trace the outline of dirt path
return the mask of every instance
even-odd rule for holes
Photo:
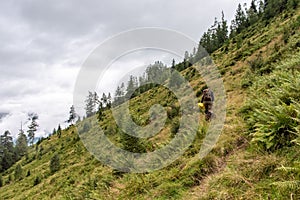
[[[189,200],[193,200],[200,199],[203,197],[203,194],[207,194],[209,187],[209,182],[212,180],[222,172],[223,172],[227,165],[227,163],[231,156],[238,153],[238,152],[243,151],[245,150],[248,144],[248,142],[243,137],[243,141],[237,146],[235,150],[232,151],[220,160],[217,166],[215,171],[212,173],[203,178],[200,185],[198,186],[193,187],[186,196],[190,197],[189,198]]]

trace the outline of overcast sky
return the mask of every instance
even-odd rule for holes
[[[160,27],[175,30],[185,34],[198,42],[203,33],[213,22],[215,17],[220,18],[222,9],[225,13],[225,18],[230,21],[233,17],[238,3],[250,2],[250,0],[168,0],[95,0],[91,1],[67,0],[35,1],[31,0],[13,1],[1,1],[0,8],[0,113],[10,113],[0,120],[0,134],[9,129],[14,136],[17,136],[21,120],[26,128],[27,112],[33,112],[38,113],[40,126],[37,136],[45,135],[60,123],[64,126],[63,122],[68,118],[69,107],[73,104],[73,93],[75,81],[81,66],[90,53],[107,38],[126,30],[143,27]],[[164,59],[152,57],[147,59],[145,57],[136,59],[132,55],[123,68],[130,67],[128,63],[135,65],[150,64],[149,61]],[[164,60],[168,65],[172,60]],[[122,70],[115,73],[122,74]],[[146,55],[157,55],[150,53]]]

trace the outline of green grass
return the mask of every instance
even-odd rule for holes
[[[11,168],[2,174],[4,186],[0,188],[0,199],[269,199],[289,199],[292,195],[295,200],[300,196],[297,184],[300,179],[298,167],[300,160],[299,135],[299,101],[299,77],[299,8],[287,18],[280,16],[265,27],[263,23],[259,23],[243,32],[228,43],[228,52],[221,48],[212,55],[222,74],[227,94],[227,116],[223,131],[214,149],[202,160],[198,160],[198,153],[207,129],[207,125],[202,118],[196,138],[187,151],[172,164],[160,170],[149,173],[136,174],[119,172],[104,165],[95,159],[86,149],[78,136],[76,128],[72,126],[62,132],[62,138],[54,135],[41,142],[37,152],[35,147],[31,148],[27,159],[23,158]],[[175,122],[178,118],[178,102],[164,87],[157,87],[134,98],[130,101],[130,112],[136,124],[145,125],[150,121],[148,111],[153,104],[160,104],[164,106],[169,116],[165,127],[155,136],[148,140],[142,140],[141,143],[148,153],[167,144],[174,136],[171,131],[177,126]],[[114,144],[123,147],[122,138],[110,112],[106,110],[104,120],[99,123],[106,135]],[[288,132],[295,136],[283,141],[278,149],[276,145],[269,148],[256,142],[258,137],[266,138],[269,133],[276,135],[281,126],[288,124]],[[189,81],[194,90],[200,94],[205,84],[199,75],[195,73],[195,69],[191,67],[181,72]],[[83,134],[87,131],[92,131],[97,122],[96,116],[80,121],[78,133]],[[58,154],[60,158],[60,169],[52,174],[49,167],[50,161],[54,154]],[[23,174],[21,180],[13,180],[15,168],[19,163],[22,167]],[[240,49],[235,43],[240,39]],[[261,63],[256,61],[257,57],[261,57]],[[286,119],[290,123],[281,123]],[[30,177],[26,175],[30,169]],[[278,113],[284,117],[277,117]],[[275,143],[282,142],[276,139]],[[8,182],[10,176],[12,180]]]

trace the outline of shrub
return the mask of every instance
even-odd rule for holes
[[[172,135],[175,135],[178,131],[180,127],[180,122],[179,124],[178,120],[174,120],[173,124],[172,122],[171,131]]]
[[[180,114],[180,106],[178,106],[172,105],[170,110],[169,108],[167,111],[167,115],[169,119],[173,119],[174,118]]]
[[[264,62],[261,56],[258,56],[252,60],[248,61],[248,64],[251,70],[255,72],[256,71],[260,69],[261,69],[264,64]]]

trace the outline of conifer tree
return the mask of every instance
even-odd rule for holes
[[[57,130],[57,132],[56,132],[58,136],[59,139],[61,136],[62,131],[61,128],[60,124],[59,123]]]
[[[27,129],[29,141],[31,145],[34,143],[35,133],[37,130],[37,129],[39,126],[36,121],[38,119],[38,115],[34,113],[30,113],[29,115],[29,119],[31,122],[29,126],[28,127],[28,131]]]
[[[60,168],[60,158],[58,154],[56,154],[51,158],[50,163],[50,167],[49,165],[51,173],[53,173],[59,170]]]
[[[0,161],[1,162],[1,166],[0,169],[3,171],[7,169],[12,166],[15,162],[16,160],[16,156],[15,149],[13,145],[13,140],[11,135],[9,131],[7,131],[9,130],[5,131],[3,135],[0,136],[0,158],[2,158]]]
[[[108,101],[106,94],[104,93],[103,92],[101,100],[103,108],[104,107],[108,106],[107,105],[107,99]]]
[[[246,24],[247,20],[246,15],[242,8],[241,4],[238,4],[238,7],[236,11],[235,17],[236,29],[237,33],[239,33],[246,28]]]
[[[110,109],[112,104],[112,98],[110,93],[109,91],[107,98],[107,108]]]
[[[20,164],[18,164],[15,169],[14,175],[15,179],[16,180],[20,180],[22,178],[22,174],[23,172],[22,168]]]
[[[1,174],[0,175],[0,187],[3,187],[4,183],[3,185],[3,178]]]
[[[103,117],[103,109],[102,102],[100,102],[97,113],[97,118],[99,122],[102,121]]]
[[[24,133],[23,129],[22,128],[22,122],[21,124],[21,130],[20,128],[19,132],[16,142],[16,147],[15,145],[16,152],[18,159],[23,156],[27,154],[28,148],[28,142],[27,137]]]
[[[93,93],[89,91],[88,93],[89,93],[85,101],[86,103],[86,108],[85,106],[86,113],[86,117],[89,117],[93,115],[94,114],[95,106],[96,106],[95,101],[96,97],[94,93],[93,95]]]
[[[70,108],[69,115],[70,113],[69,118],[67,121],[69,123],[71,123],[71,126],[75,120],[77,116],[77,114],[76,114],[74,105],[73,104]]]

